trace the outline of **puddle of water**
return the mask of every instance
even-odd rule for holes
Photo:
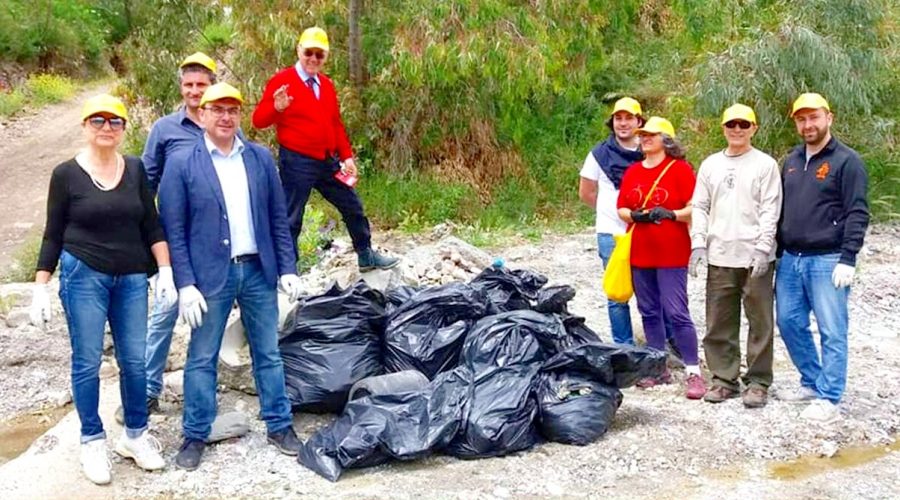
[[[799,480],[830,471],[855,467],[881,458],[895,451],[900,451],[900,439],[896,439],[892,444],[884,445],[853,446],[841,449],[832,458],[816,456],[804,456],[791,461],[774,463],[769,466],[769,472],[772,477],[779,480]]]
[[[21,415],[0,424],[0,466],[14,459],[27,450],[36,439],[59,422],[72,408],[71,404],[61,407],[30,414]]]

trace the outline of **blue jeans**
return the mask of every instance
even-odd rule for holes
[[[849,326],[848,309],[849,287],[836,288],[832,282],[832,274],[841,254],[811,255],[805,256],[795,255],[785,252],[777,267],[775,285],[777,322],[782,338],[791,358],[801,375],[801,385],[815,390],[819,398],[838,403],[846,386],[848,355],[848,332]],[[817,351],[810,326],[810,311],[815,315],[820,336],[821,354]]]
[[[611,329],[613,342],[623,344],[634,345],[633,331],[631,321],[630,312],[630,308],[627,302],[622,303],[609,300],[607,306]],[[615,246],[614,235],[607,233],[597,233],[598,253],[603,263],[604,269],[608,266],[609,261]]]
[[[613,342],[621,344],[634,345],[634,340],[630,312],[630,308],[627,302],[624,303],[616,302],[609,300],[607,305],[612,335]],[[615,240],[613,235],[608,233],[597,233],[598,253],[603,263],[605,269],[608,265],[609,261],[615,246]],[[668,317],[664,315],[664,322],[666,334],[666,339],[671,341],[674,337],[672,324]]]
[[[173,335],[173,331],[178,318],[178,308],[177,301],[170,308],[166,309],[158,302],[154,302],[150,316],[147,323],[147,333],[145,359],[145,365],[147,381],[147,398],[159,398],[163,387],[163,376],[165,369]]]
[[[278,346],[277,325],[278,315],[276,289],[268,284],[258,260],[231,264],[226,284],[220,291],[205,298],[208,308],[203,317],[203,325],[192,331],[184,376],[184,404],[183,431],[185,438],[206,441],[217,412],[216,392],[218,359],[226,322],[234,301],[238,302],[250,349],[254,378],[260,402],[261,414],[269,433],[278,432],[292,425],[291,407],[286,395],[283,365]]]
[[[72,350],[72,376],[73,398],[81,424],[81,442],[85,443],[106,437],[98,412],[100,380],[99,373],[102,357],[105,322],[109,321],[114,342],[116,358],[120,369],[120,391],[123,404],[126,434],[132,438],[138,437],[147,427],[146,382],[143,357],[145,348],[147,308],[147,277],[145,273],[121,275],[111,275],[96,271],[67,251],[63,251],[60,260],[60,298],[65,312]]]

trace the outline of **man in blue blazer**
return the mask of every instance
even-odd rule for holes
[[[291,408],[285,392],[284,372],[277,342],[277,287],[296,300],[300,290],[282,188],[271,155],[265,148],[237,137],[243,99],[237,89],[223,82],[210,86],[201,98],[199,115],[205,134],[194,146],[170,159],[162,178],[159,194],[159,206],[171,253],[176,284],[179,289],[179,314],[192,328],[184,379],[183,443],[176,458],[178,467],[190,470],[198,468],[216,412],[217,361],[227,318],[235,299],[240,307],[250,347],[254,374],[260,401],[261,415],[267,426],[268,441],[285,454],[297,455],[300,445],[292,426]]]

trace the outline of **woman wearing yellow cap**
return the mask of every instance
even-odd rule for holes
[[[686,398],[701,399],[707,390],[699,368],[697,334],[688,308],[687,289],[687,275],[691,247],[688,229],[691,216],[691,201],[695,183],[693,169],[684,159],[684,150],[676,140],[674,128],[667,119],[652,116],[637,132],[640,136],[644,160],[632,164],[625,173],[622,180],[617,204],[619,216],[633,227],[631,254],[633,287],[642,318],[647,346],[664,351],[666,339],[664,318],[670,320],[675,342],[683,357],[686,374]],[[668,370],[660,377],[639,381],[638,387],[648,387],[672,381]]]
[[[93,483],[106,484],[111,480],[103,426],[98,414],[99,380],[105,322],[109,322],[121,376],[120,391],[124,407],[125,431],[115,447],[116,452],[148,470],[162,469],[165,464],[159,452],[159,444],[147,432],[146,381],[144,366],[146,335],[148,275],[159,269],[155,300],[172,303],[177,299],[166,242],[140,160],[134,157],[124,157],[116,151],[123,140],[128,115],[120,99],[104,94],[88,99],[83,106],[82,126],[87,147],[75,157],[57,166],[52,173],[49,189],[46,224],[37,266],[31,314],[32,323],[42,327],[50,318],[49,278],[60,263],[60,294],[72,347],[72,394],[81,423],[81,462],[84,473]]]

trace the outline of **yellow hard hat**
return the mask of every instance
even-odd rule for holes
[[[644,126],[636,130],[636,134],[665,134],[675,139],[675,131],[671,122],[664,118],[656,116],[651,116],[644,125]]]
[[[215,73],[217,69],[217,64],[212,58],[201,52],[197,52],[185,58],[183,62],[179,66],[180,69],[188,65],[196,64],[204,67]]]
[[[92,97],[85,101],[82,109],[81,120],[83,121],[91,116],[101,113],[108,113],[127,120],[128,116],[124,103],[120,99],[108,94],[102,94]]]
[[[301,35],[299,41],[299,45],[301,49],[314,48],[319,48],[326,51],[329,51],[329,42],[328,37],[325,31],[318,27],[312,27],[306,29]]]
[[[228,98],[234,99],[243,104],[243,98],[239,90],[225,82],[220,82],[213,85],[209,86],[202,96],[199,106],[201,107],[210,102]]]
[[[748,106],[739,103],[731,106],[723,112],[721,124],[725,124],[730,121],[735,120],[741,120],[749,122],[755,125],[757,124],[757,119],[754,110]]]
[[[792,109],[791,116],[795,115],[800,109],[816,109],[823,108],[828,111],[830,111],[830,107],[826,99],[821,95],[817,93],[803,93],[794,101]]]
[[[612,112],[609,114],[613,115],[620,111],[624,111],[636,116],[642,116],[642,109],[640,103],[636,100],[630,97],[623,97],[615,102]]]

